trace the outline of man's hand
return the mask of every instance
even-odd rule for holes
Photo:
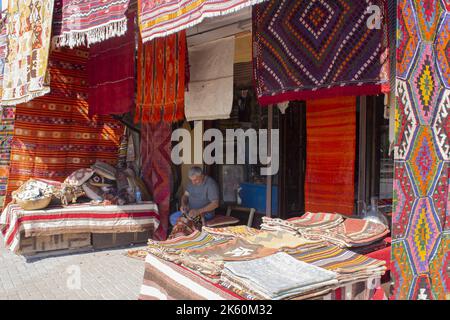
[[[189,212],[189,216],[192,218],[194,218],[200,215],[201,214],[199,210],[197,209],[191,209]]]
[[[188,213],[188,207],[186,206],[182,206],[181,205],[180,210],[183,214]]]

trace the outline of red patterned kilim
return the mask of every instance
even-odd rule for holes
[[[160,216],[160,225],[155,234],[155,238],[159,240],[164,240],[167,236],[170,201],[171,160],[170,156],[171,150],[171,134],[172,132],[171,125],[163,122],[153,124],[143,124],[141,130],[141,144],[142,166],[143,178],[149,190],[153,195],[153,199],[158,205]]]
[[[7,191],[8,201],[12,191],[16,190],[21,184],[31,178],[41,178],[62,181],[75,170],[88,167],[97,160],[104,161],[111,164],[116,164],[121,134],[123,133],[123,126],[108,116],[101,116],[91,119],[88,115],[87,93],[88,89],[86,65],[89,51],[82,49],[71,50],[67,49],[54,50],[50,55],[49,66],[51,81],[51,93],[28,102],[17,106],[14,133],[11,149],[11,156],[10,173]]]
[[[356,97],[341,97],[341,98],[313,100],[307,102],[307,157],[305,189],[305,212],[333,212],[348,215],[353,215],[354,199],[354,185],[356,138]]]

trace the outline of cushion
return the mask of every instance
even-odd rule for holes
[[[91,185],[89,182],[82,185],[83,191],[85,192],[86,196],[92,200],[101,201],[103,201],[103,194],[102,190],[98,187]]]
[[[94,174],[89,181],[90,184],[97,187],[109,187],[114,185],[115,183],[115,181],[111,180],[97,174]]]
[[[214,218],[208,221],[206,221],[206,226],[209,227],[218,227],[236,224],[240,222],[240,220],[234,217],[230,216],[216,215]]]
[[[98,161],[90,167],[99,175],[105,178],[112,180],[116,180],[116,178],[117,170],[112,166],[106,163],[99,161]]]
[[[91,178],[95,172],[93,169],[89,168],[84,168],[75,171],[71,174],[65,179],[64,183],[73,186],[80,186]]]

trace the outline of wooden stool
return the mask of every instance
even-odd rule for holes
[[[236,206],[228,206],[227,210],[226,215],[217,215],[212,219],[206,222],[202,215],[202,225],[209,227],[224,227],[232,225],[239,223],[239,219],[231,216],[231,212],[234,211],[247,212],[249,215],[247,226],[251,227],[253,222],[254,216],[256,209],[252,208],[247,208]]]

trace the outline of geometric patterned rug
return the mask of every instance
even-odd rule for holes
[[[450,299],[449,267],[450,255],[450,202],[449,191],[450,157],[449,128],[450,96],[449,76],[450,6],[443,1],[402,0],[398,2],[396,94],[397,98],[396,113],[395,165],[394,182],[394,207],[392,233],[393,238],[392,245],[391,275],[394,285],[391,299],[412,299],[416,300],[441,299]]]

